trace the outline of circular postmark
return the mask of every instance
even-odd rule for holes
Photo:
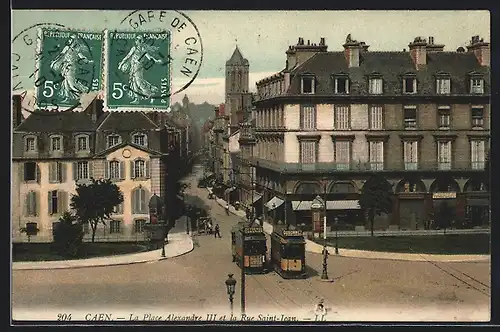
[[[27,28],[16,35],[12,41],[12,77],[13,91],[19,93],[22,99],[22,109],[29,112],[37,108],[56,110],[60,108],[74,109],[80,105],[80,96],[89,92],[100,89],[100,77],[95,74],[100,72],[102,48],[95,52],[95,45],[102,45],[102,33],[90,33],[72,30],[59,23],[38,23]],[[34,95],[28,96],[29,92],[34,88]],[[32,63],[30,53],[34,56]],[[26,96],[28,100],[24,102]]]
[[[139,108],[168,108],[170,104],[170,97],[187,89],[193,83],[200,71],[203,59],[203,48],[201,36],[198,29],[192,20],[182,12],[171,10],[145,10],[129,12],[120,23],[119,28],[108,30],[107,43],[106,70],[108,74],[106,85],[106,103],[108,108],[130,107],[135,105]]]

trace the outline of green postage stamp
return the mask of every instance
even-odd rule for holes
[[[106,108],[110,109],[125,108],[139,108],[166,109],[170,106],[171,86],[170,35],[169,31],[155,32],[130,32],[108,31],[106,40],[107,44],[106,49],[107,53],[106,70],[107,75],[106,90]]]
[[[77,106],[80,101],[80,95],[101,90],[103,42],[104,33],[72,30],[41,28],[38,33],[36,60],[36,77],[35,86],[37,103],[40,108],[51,106],[66,108]]]

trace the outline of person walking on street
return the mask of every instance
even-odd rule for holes
[[[214,234],[215,238],[217,238],[217,235],[220,239],[221,237],[219,224],[216,224]]]
[[[229,204],[226,204],[225,210],[227,215],[229,215]]]

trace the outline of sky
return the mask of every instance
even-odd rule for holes
[[[34,83],[30,76],[35,67],[35,43],[22,42],[31,39],[36,40],[36,29],[28,29],[33,25],[39,23],[61,24],[68,28],[92,31],[113,30],[131,30],[140,20],[138,14],[146,20],[138,29],[155,31],[167,29],[172,30],[173,86],[176,91],[190,80],[180,71],[187,55],[186,39],[197,35],[196,28],[202,41],[203,51],[192,57],[199,67],[198,75],[187,88],[172,97],[173,102],[180,101],[186,93],[192,102],[218,104],[224,102],[225,62],[229,59],[237,44],[250,66],[250,90],[255,92],[255,82],[284,69],[288,46],[296,44],[299,37],[317,44],[323,36],[330,51],[340,51],[348,33],[354,39],[366,42],[372,51],[401,51],[417,36],[428,37],[433,35],[435,44],[445,44],[445,51],[455,51],[459,46],[466,47],[473,35],[478,35],[486,40],[490,41],[490,17],[488,11],[183,11],[184,16],[172,11],[162,14],[156,10],[149,13],[141,11],[127,18],[128,11],[28,10],[14,10],[12,14],[12,37],[27,29],[11,44],[18,69],[12,84],[27,90],[33,89]],[[180,20],[174,29],[171,24],[176,18]],[[183,22],[187,22],[182,31],[177,31]],[[125,23],[119,24],[126,18]],[[203,58],[198,57],[202,52]]]

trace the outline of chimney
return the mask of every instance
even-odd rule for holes
[[[12,124],[13,128],[17,127],[21,124],[23,120],[22,109],[22,100],[21,95],[17,94],[12,96]]]
[[[425,39],[421,37],[416,37],[413,42],[409,44],[410,55],[412,58],[415,64],[417,70],[422,68],[422,67],[426,66],[427,63],[426,52],[427,43]]]
[[[467,50],[470,52],[472,51],[476,57],[481,66],[490,66],[490,45],[488,42],[484,42],[484,40],[479,38],[479,36],[473,36],[471,39],[471,44],[467,46]]]
[[[348,67],[359,67],[360,59],[360,55],[362,48],[362,44],[359,42],[355,40],[351,39],[351,35],[349,33],[346,38],[346,41],[344,45],[343,44],[344,50],[344,55],[348,63]]]
[[[362,41],[361,43],[360,41],[361,51],[363,52],[367,52],[369,47],[369,45],[366,45],[366,43]]]
[[[435,37],[432,36],[428,37],[428,43],[426,47],[426,51],[427,53],[432,52],[442,52],[444,48],[445,45],[443,44],[434,44],[434,38]]]
[[[308,40],[306,45],[303,38],[299,37],[297,44],[294,46],[290,46],[286,52],[287,56],[286,64],[287,63],[286,69],[289,70],[303,63],[317,53],[323,52],[327,52],[327,46],[325,43],[325,38],[321,38],[319,45],[312,43]]]

